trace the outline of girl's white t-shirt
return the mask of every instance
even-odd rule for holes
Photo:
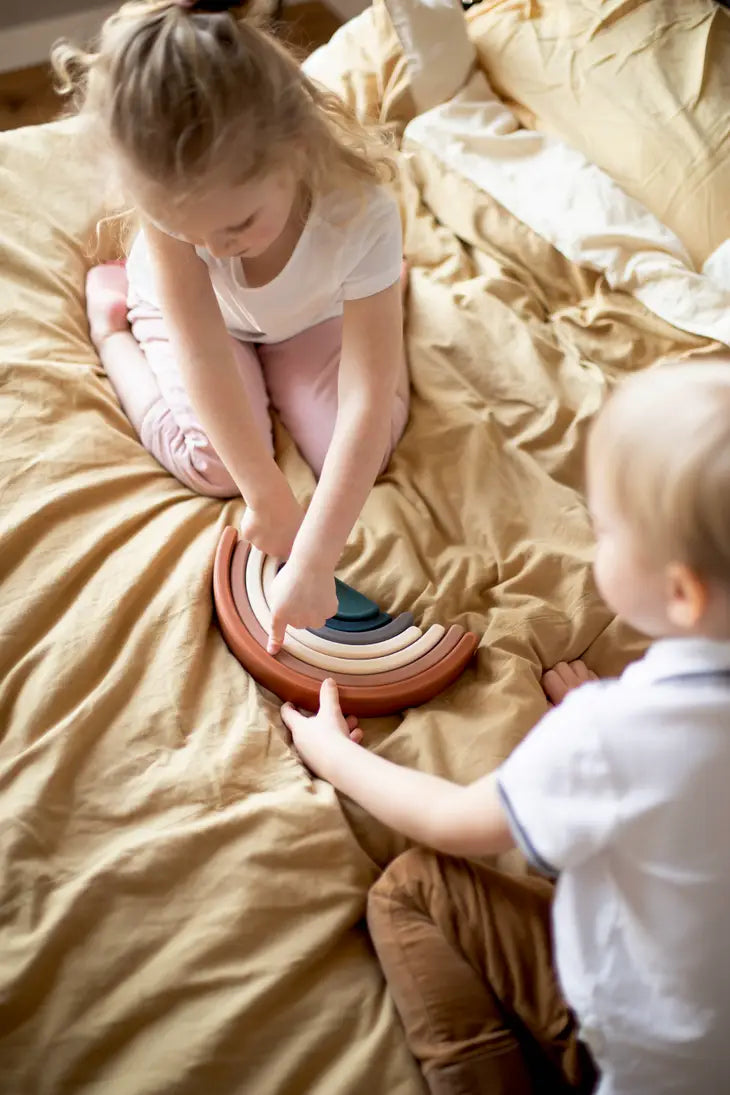
[[[304,229],[286,266],[274,280],[257,288],[247,287],[240,258],[217,259],[204,249],[196,248],[197,253],[206,263],[226,327],[238,339],[257,342],[279,342],[343,313],[344,301],[365,298],[386,289],[399,279],[402,260],[402,229],[397,201],[384,187],[373,184],[348,191],[339,190],[318,195],[313,202]],[[159,307],[159,297],[144,235],[141,231],[134,241],[126,266],[131,291],[137,298]]]

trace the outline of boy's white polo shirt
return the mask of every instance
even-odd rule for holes
[[[565,995],[580,1021],[581,1031],[602,1072],[601,1095],[654,1095],[664,1091],[709,1095],[730,1092],[730,642],[670,639],[657,643],[618,680],[587,684],[572,692],[536,726],[498,772],[498,785],[516,840],[536,867],[558,875],[553,915],[556,964]]]

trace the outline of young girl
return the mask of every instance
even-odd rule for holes
[[[192,489],[218,498],[241,494],[247,503],[241,534],[263,551],[288,560],[274,582],[269,651],[279,650],[286,626],[317,627],[336,611],[334,568],[367,495],[405,428],[408,412],[408,381],[403,347],[401,288],[402,241],[398,206],[383,185],[395,172],[382,138],[360,126],[337,98],[312,82],[280,43],[244,20],[241,10],[219,0],[142,0],[126,4],[104,24],[97,54],[86,54],[62,44],[54,52],[54,64],[68,91],[81,73],[82,114],[111,156],[113,169],[143,224],[126,264],[97,267],[87,277],[87,305],[92,339],[124,409],[146,447],[167,470]],[[305,515],[274,460],[269,404],[275,408],[320,481]]]

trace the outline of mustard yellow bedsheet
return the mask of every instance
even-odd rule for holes
[[[0,1090],[8,1095],[204,1095],[414,1095],[422,1090],[361,923],[367,889],[400,843],[306,772],[288,745],[275,701],[252,682],[229,653],[213,620],[210,583],[213,553],[221,529],[241,516],[242,504],[195,497],[166,474],[142,448],[117,403],[88,340],[82,289],[103,197],[80,151],[73,122],[0,136],[0,890]],[[611,383],[625,372],[704,347],[563,257],[487,197],[422,153],[406,164],[402,193],[407,254],[412,268],[406,334],[414,390],[411,422],[391,466],[372,492],[343,558],[341,574],[395,612],[411,607],[421,622],[459,621],[483,636],[476,661],[458,684],[427,707],[367,726],[365,744],[400,762],[468,781],[495,767],[542,713],[541,668],[583,654],[599,673],[616,672],[642,645],[615,623],[596,595],[590,571],[591,535],[580,488],[585,428]],[[280,435],[280,460],[303,499],[312,479],[289,441]]]

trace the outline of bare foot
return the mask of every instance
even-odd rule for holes
[[[542,678],[542,686],[549,700],[556,705],[560,703],[570,691],[588,682],[598,680],[597,676],[588,668],[582,660],[575,660],[569,663],[560,662],[552,669],[546,672]]]
[[[110,263],[94,267],[89,271],[86,281],[87,313],[92,341],[98,352],[111,334],[129,330],[127,315],[127,277],[124,265],[117,263]]]

